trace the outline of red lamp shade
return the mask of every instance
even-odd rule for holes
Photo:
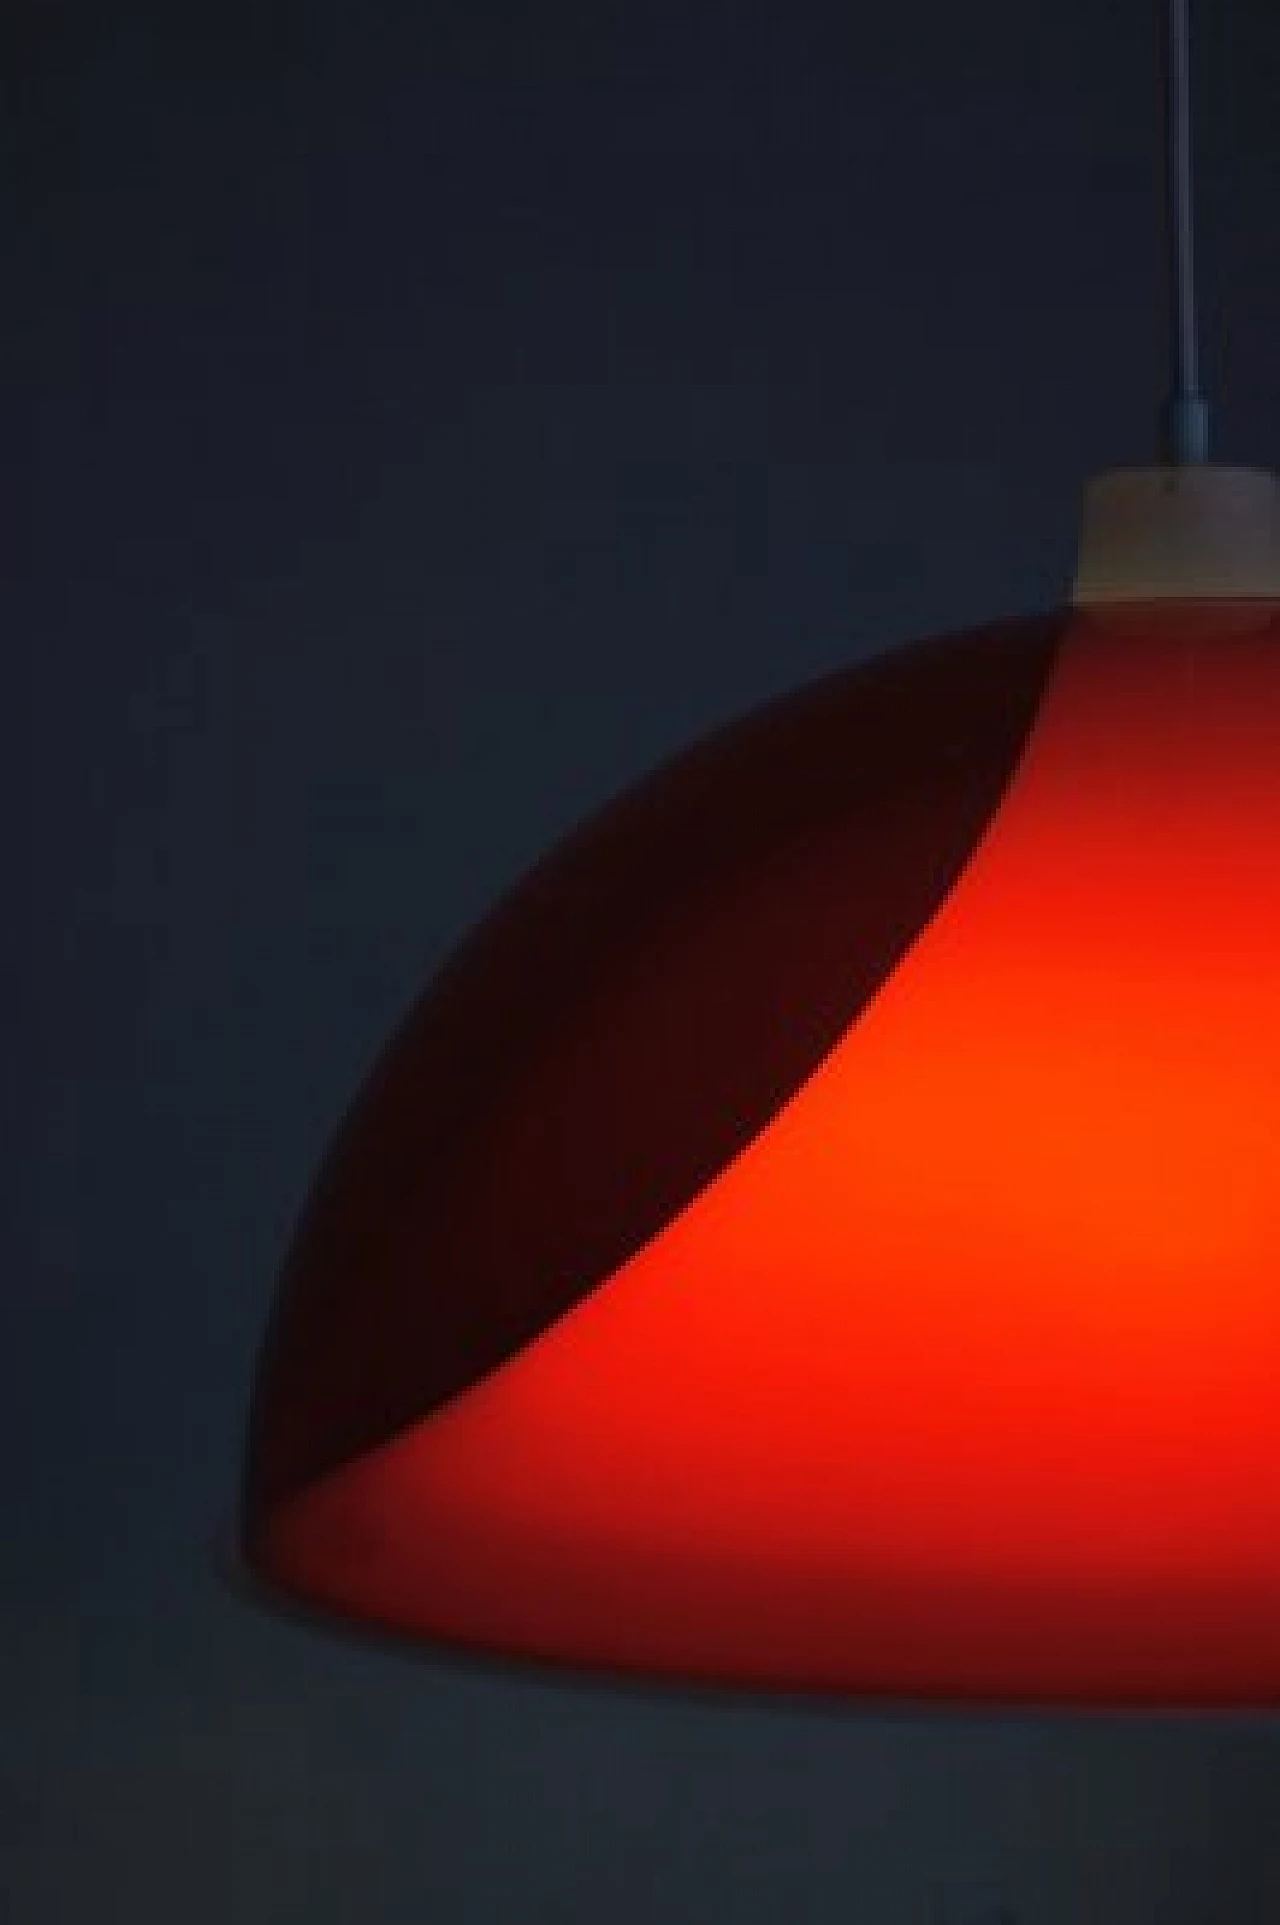
[[[256,1383],[241,1521],[245,1557],[269,1586],[340,1616],[431,1640],[585,1666],[755,1687],[1040,1702],[1206,1704],[1280,1703],[1280,602],[1164,601],[1075,611],[915,646],[776,703],[663,768],[553,854],[481,928],[413,1011],[341,1128],[289,1254]]]

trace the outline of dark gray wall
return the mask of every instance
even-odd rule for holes
[[[1280,1918],[1280,1728],[1272,1721],[974,1722],[646,1702],[406,1665],[259,1618],[217,1586],[209,1546],[230,1508],[250,1364],[289,1220],[341,1106],[423,974],[550,837],[693,732],[867,648],[1059,598],[1071,566],[1079,485],[1088,470],[1148,456],[1163,370],[1153,5],[1019,0],[537,5],[80,8],[43,1],[5,18],[11,249],[0,382],[18,464],[3,731],[13,867],[5,946],[12,1153],[0,1326],[0,1918],[53,1921],[790,1920],[932,1925],[938,1889],[988,1881],[1027,1925]],[[1224,459],[1275,463],[1280,446],[1280,10],[1269,0],[1199,6],[1199,136],[1207,347]]]

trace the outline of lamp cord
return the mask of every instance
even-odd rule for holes
[[[1209,406],[1199,391],[1192,200],[1189,0],[1162,0],[1163,28],[1161,39],[1165,144],[1165,202],[1171,330],[1170,388],[1161,416],[1161,459],[1176,466],[1206,461],[1208,457]]]

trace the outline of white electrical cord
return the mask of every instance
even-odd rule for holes
[[[1174,466],[1205,462],[1208,452],[1209,411],[1199,387],[1192,194],[1190,71],[1188,0],[1162,0],[1163,22],[1162,53],[1166,159],[1165,184],[1171,336],[1170,389],[1162,414],[1161,459]]]

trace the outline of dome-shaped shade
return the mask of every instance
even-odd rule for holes
[[[1169,603],[1056,615],[904,649],[774,704],[683,756],[616,803],[544,863],[463,948],[394,1039],[337,1137],[289,1254],[256,1383],[241,1524],[246,1560],[274,1588],[345,1617],[431,1640],[561,1662],[745,1686],[1011,1700],[1181,1704],[1280,1703],[1280,607]]]

